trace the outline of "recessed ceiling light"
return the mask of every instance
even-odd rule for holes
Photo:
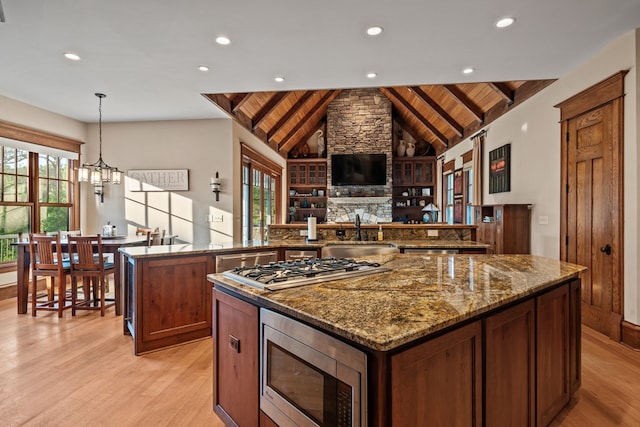
[[[65,53],[64,55],[67,59],[75,61],[79,61],[80,60],[80,56],[74,53],[68,52],[69,53]]]
[[[376,78],[377,77],[377,73],[373,72],[369,72],[371,73],[367,73],[367,78],[372,79]]]
[[[209,67],[207,66],[199,66],[198,69],[199,70],[204,72],[209,71]]]
[[[501,19],[498,21],[495,24],[497,28],[503,28],[507,27],[511,25],[515,22],[515,18],[511,17],[508,17]]]
[[[279,83],[284,82],[285,78],[281,76],[277,76],[279,77],[275,77],[274,80],[275,81]]]
[[[230,38],[229,38],[225,36],[219,36],[215,38],[216,42],[217,43],[221,45],[229,45],[231,42]]]
[[[468,68],[464,68],[462,71],[463,74],[470,74],[474,72],[475,70],[475,69],[471,67],[466,67]]]
[[[367,34],[371,36],[376,36],[382,33],[383,31],[383,27],[379,26],[372,26],[366,29]]]

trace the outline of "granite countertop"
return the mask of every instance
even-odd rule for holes
[[[456,248],[477,249],[488,248],[487,244],[466,240],[444,240],[435,239],[431,240],[394,240],[372,241],[355,241],[325,240],[313,242],[297,241],[278,241],[261,244],[252,242],[247,243],[235,242],[200,244],[202,245],[181,244],[153,246],[149,247],[145,246],[122,247],[119,251],[129,257],[134,259],[166,256],[170,255],[211,254],[248,250],[271,250],[283,248],[298,248],[319,249],[327,245],[342,245],[393,244],[401,248]]]
[[[217,288],[234,292],[254,301],[259,305],[276,310],[374,350],[388,351],[441,330],[580,275],[587,268],[551,259],[528,255],[417,255],[399,254],[368,256],[367,261],[377,262],[392,270],[372,275],[331,281],[275,291],[265,291],[231,281],[220,274],[211,274],[207,277]]]

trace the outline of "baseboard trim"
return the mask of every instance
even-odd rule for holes
[[[622,342],[628,346],[636,350],[640,351],[640,326],[631,323],[623,320],[622,325]]]
[[[17,288],[16,284],[6,284],[8,285],[4,285],[0,286],[0,301],[6,300],[17,296]]]

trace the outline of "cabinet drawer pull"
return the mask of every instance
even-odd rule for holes
[[[240,340],[234,336],[233,335],[229,335],[229,347],[236,351],[236,353],[240,353]]]

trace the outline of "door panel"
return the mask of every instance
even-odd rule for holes
[[[561,164],[561,259],[587,266],[588,270],[582,277],[582,319],[583,323],[604,333],[614,340],[621,340],[623,296],[622,290],[623,254],[622,242],[624,233],[623,218],[623,142],[624,116],[623,101],[625,93],[624,80],[629,70],[622,70],[556,105],[560,110],[562,129]]]
[[[615,238],[610,208],[614,204],[612,183],[614,170],[611,154],[615,144],[612,137],[612,105],[610,103],[568,121],[568,154],[569,218],[573,219],[568,224],[569,251],[567,260],[588,267],[588,272],[583,276],[582,289],[583,320],[588,326],[609,335],[609,319],[613,304],[612,299],[613,278],[611,273],[612,269],[613,257],[601,252],[600,248],[612,243]]]

